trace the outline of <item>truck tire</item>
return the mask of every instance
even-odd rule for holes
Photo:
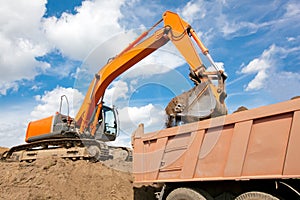
[[[167,200],[206,200],[211,199],[205,197],[197,191],[193,189],[187,188],[178,188],[169,193],[169,194],[166,199]]]
[[[235,198],[235,200],[279,200],[279,199],[269,194],[262,192],[248,192],[244,193]]]

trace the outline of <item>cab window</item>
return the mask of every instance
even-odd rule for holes
[[[105,125],[104,128],[104,133],[107,134],[116,135],[117,133],[117,125],[114,112],[111,108],[105,107],[103,107],[103,112]]]

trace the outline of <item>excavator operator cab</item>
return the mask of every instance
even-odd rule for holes
[[[101,123],[97,131],[96,132],[96,139],[104,141],[114,141],[118,135],[119,133],[119,123],[117,111],[114,107],[112,108],[103,105],[102,108],[102,119],[98,122]]]

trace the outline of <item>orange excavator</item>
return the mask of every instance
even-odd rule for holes
[[[224,100],[226,98],[225,83],[226,76],[223,70],[219,69],[211,57],[208,50],[197,36],[193,28],[175,13],[166,11],[158,22],[148,30],[143,33],[125,49],[111,60],[96,73],[94,78],[89,87],[83,102],[75,118],[57,112],[54,116],[39,120],[30,122],[27,129],[26,136],[26,144],[13,147],[3,155],[3,159],[16,159],[22,161],[32,161],[40,157],[52,155],[65,158],[78,159],[89,159],[104,160],[119,157],[128,160],[132,160],[131,149],[124,147],[113,147],[106,144],[107,141],[114,141],[119,133],[119,124],[116,110],[104,105],[103,99],[106,89],[113,80],[147,56],[161,47],[170,41],[172,42],[187,62],[190,68],[189,78],[195,83],[195,87],[188,91],[172,99],[166,108],[166,113],[168,116],[167,127],[176,126],[181,124],[226,114],[227,110]],[[213,72],[208,72],[197,52],[194,46],[196,44],[215,69]],[[163,28],[157,28],[162,21],[163,23]],[[154,32],[148,38],[147,35],[151,32]],[[217,85],[212,83],[217,81]]]

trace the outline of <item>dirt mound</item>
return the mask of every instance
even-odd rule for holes
[[[103,162],[104,164],[105,165],[110,168],[120,171],[130,173],[132,172],[132,162],[126,162],[121,159],[116,159],[112,160],[107,160]]]
[[[243,111],[248,110],[248,108],[243,106],[240,106],[237,110],[232,113],[235,113]]]
[[[32,163],[4,162],[0,162],[0,199],[97,199],[128,200],[134,199],[133,194],[133,176],[128,172],[130,169],[122,170],[127,172],[118,171],[106,166],[102,162],[93,163],[85,161],[69,161],[61,159],[48,158],[38,160]],[[114,163],[110,164],[114,167],[118,166]]]
[[[1,154],[8,150],[9,149],[5,147],[1,147],[0,145],[0,154]]]

